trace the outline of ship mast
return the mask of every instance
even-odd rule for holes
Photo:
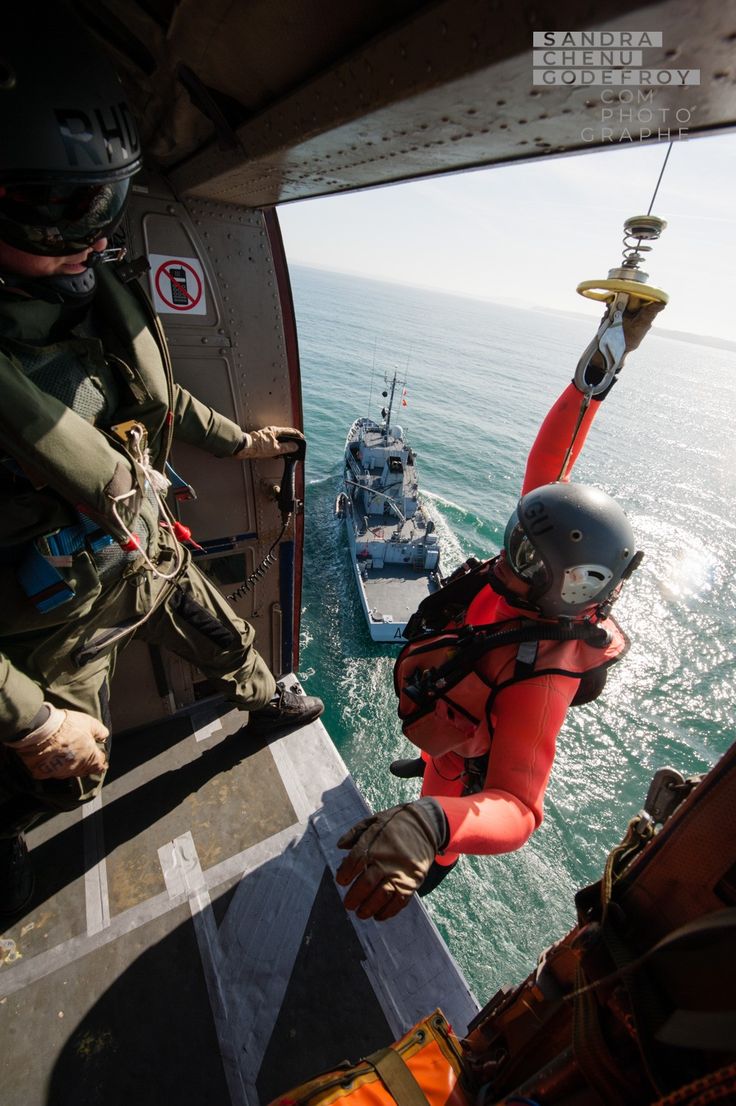
[[[387,408],[383,409],[382,414],[384,418],[383,435],[386,440],[388,436],[388,431],[391,424],[391,418],[393,402],[397,383],[403,385],[406,381],[398,381],[397,376],[397,371],[395,370],[390,386],[390,394]],[[387,396],[387,392],[383,392],[384,398]],[[387,379],[385,384],[389,385]]]

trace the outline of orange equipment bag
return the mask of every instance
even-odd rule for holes
[[[462,1089],[463,1063],[460,1047],[441,1011],[437,1010],[391,1046],[380,1050],[356,1064],[322,1074],[275,1098],[269,1106],[326,1106],[339,1100],[341,1106],[458,1106],[469,1106],[471,1099]]]

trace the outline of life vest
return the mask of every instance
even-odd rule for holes
[[[613,618],[562,623],[521,616],[482,626],[469,626],[464,619],[472,598],[491,580],[493,561],[467,563],[436,593],[424,600],[406,628],[405,635],[410,638],[399,654],[394,667],[394,684],[403,732],[408,739],[435,758],[457,749],[467,758],[484,754],[493,731],[493,708],[500,692],[515,683],[545,676],[575,679],[595,688],[593,693],[572,699],[574,704],[591,701],[602,689],[605,680],[595,678],[624,655],[630,642]]]

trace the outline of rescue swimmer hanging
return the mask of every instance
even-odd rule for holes
[[[594,700],[604,687],[608,667],[623,656],[629,642],[610,614],[624,582],[641,562],[631,527],[620,505],[599,489],[568,482],[601,400],[609,394],[628,353],[637,348],[668,295],[648,285],[639,263],[666,224],[650,214],[626,220],[623,263],[602,280],[583,281],[577,288],[581,295],[607,302],[604,318],[578,364],[573,379],[547,415],[529,454],[520,501],[507,526],[502,553],[488,562],[467,562],[439,591],[425,600],[406,628],[408,642],[397,659],[394,676],[403,731],[422,751],[421,758],[393,763],[392,772],[402,778],[422,777],[422,798],[367,817],[340,838],[338,847],[351,850],[337,871],[337,883],[349,887],[344,905],[360,917],[386,920],[399,912],[417,890],[422,895],[436,887],[463,853],[494,854],[519,849],[542,822],[544,794],[554,760],[555,742],[569,706]]]

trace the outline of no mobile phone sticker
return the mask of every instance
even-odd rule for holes
[[[195,258],[174,257],[167,255],[150,254],[150,280],[155,309],[158,313],[204,315],[207,311],[203,268],[199,260]]]

